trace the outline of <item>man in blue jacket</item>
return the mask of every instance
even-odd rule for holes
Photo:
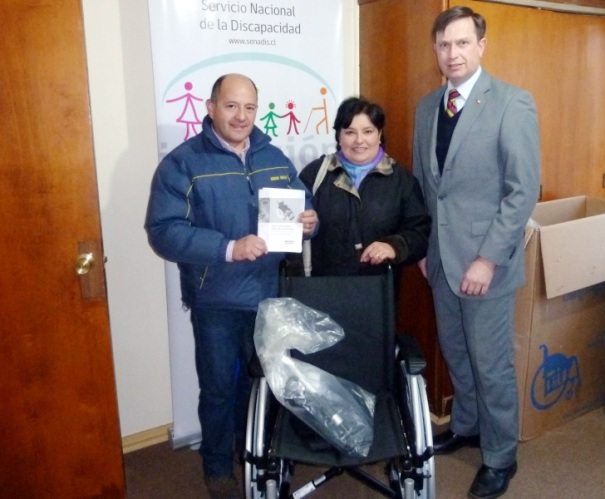
[[[195,354],[200,393],[198,410],[203,436],[201,449],[206,484],[212,498],[228,498],[241,496],[233,472],[234,446],[243,442],[250,382],[247,372],[247,364],[253,353],[253,335],[257,306],[263,299],[277,295],[279,261],[285,257],[283,253],[268,252],[266,242],[256,235],[258,219],[258,192],[262,187],[304,189],[291,162],[254,124],[257,111],[257,88],[247,76],[229,73],[219,78],[213,86],[201,133],[178,146],[161,161],[153,177],[145,226],[151,246],[163,259],[178,263],[183,303],[190,309],[195,341]],[[310,208],[310,196],[307,192],[307,210],[297,215],[306,237],[314,234],[317,222],[316,212]]]

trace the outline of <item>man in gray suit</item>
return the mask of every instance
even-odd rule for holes
[[[439,67],[448,80],[447,84],[422,99],[416,108],[413,156],[414,173],[420,182],[433,223],[427,257],[418,265],[432,288],[440,346],[448,367],[455,391],[449,430],[435,438],[435,453],[451,453],[463,446],[481,446],[483,462],[469,490],[469,498],[494,498],[504,494],[517,469],[518,397],[514,367],[513,324],[515,289],[524,283],[524,228],[538,199],[540,182],[539,134],[535,106],[530,93],[491,77],[481,67],[481,59],[486,46],[485,19],[467,7],[455,7],[444,12],[436,19],[432,34]]]

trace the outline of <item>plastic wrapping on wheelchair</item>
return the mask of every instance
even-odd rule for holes
[[[367,456],[373,439],[373,420],[375,396],[353,383],[291,356],[291,352],[295,349],[305,354],[310,354],[333,346],[344,338],[344,330],[329,315],[307,306],[292,297],[264,299],[259,305],[254,334],[255,347],[267,381],[275,398],[284,406],[342,452],[353,455]]]
[[[394,400],[389,395],[377,397],[376,407],[374,417],[374,438],[367,456],[349,455],[341,452],[329,443],[321,436],[285,408],[280,409],[271,442],[271,454],[276,457],[306,463],[330,466],[345,466],[376,462],[385,460],[402,455],[406,452],[405,445],[405,439]]]
[[[345,334],[343,339],[329,348],[308,355],[293,351],[292,356],[350,382],[375,395],[372,444],[366,456],[352,455],[341,452],[285,408],[280,409],[271,440],[271,454],[277,457],[315,464],[333,466],[357,465],[385,460],[405,453],[406,443],[400,415],[394,393],[395,367],[394,355],[395,345],[394,307],[392,278],[390,274],[382,275],[344,278],[340,277],[282,277],[280,295],[295,298],[306,305],[326,313],[344,329]]]

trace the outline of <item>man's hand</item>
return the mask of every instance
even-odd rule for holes
[[[265,241],[261,238],[255,235],[249,235],[235,241],[233,248],[232,257],[233,261],[242,261],[246,260],[253,261],[269,252],[268,251]]]
[[[429,279],[427,277],[427,258],[425,257],[417,262],[417,264],[421,272],[425,279]]]
[[[303,224],[303,234],[308,235],[312,234],[315,229],[316,225],[317,225],[318,219],[317,213],[313,210],[304,210],[299,216],[298,221]]]
[[[469,295],[485,295],[489,288],[495,269],[495,264],[484,258],[478,256],[470,265],[463,277],[460,289],[462,293]]]

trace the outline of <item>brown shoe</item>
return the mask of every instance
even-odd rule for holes
[[[232,475],[228,476],[222,476],[218,477],[206,476],[204,478],[205,483],[211,499],[241,499],[242,495],[236,478]]]

